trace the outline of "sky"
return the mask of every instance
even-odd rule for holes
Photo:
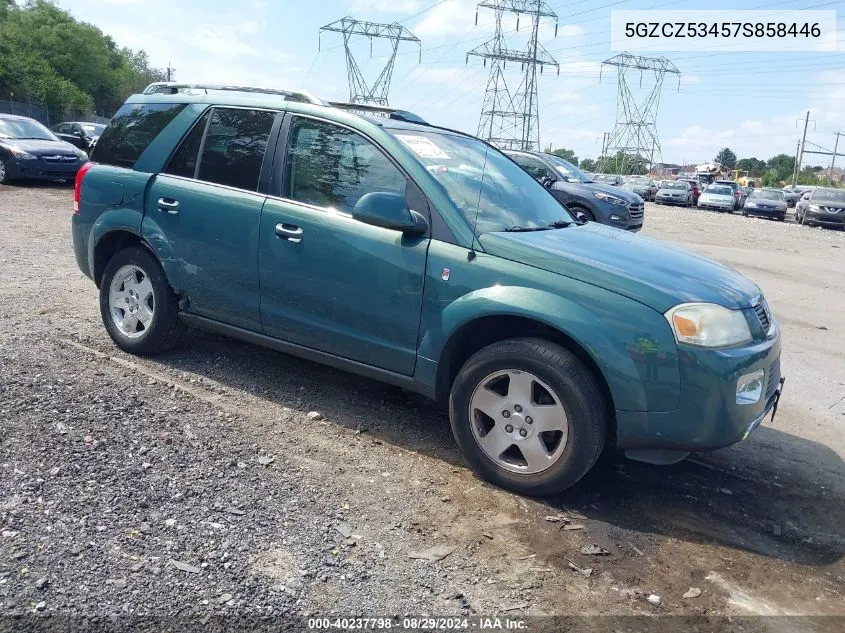
[[[494,15],[489,9],[480,9],[476,26],[476,0],[268,0],[57,0],[79,20],[93,23],[122,46],[146,50],[153,65],[164,68],[170,63],[178,81],[226,83],[307,90],[327,100],[348,100],[347,68],[341,34],[319,32],[320,27],[348,15],[373,22],[399,22],[421,40],[421,49],[410,42],[400,44],[390,91],[390,105],[415,112],[430,122],[476,134],[489,68],[465,53],[493,37]],[[837,10],[839,41],[837,52],[721,52],[717,50],[665,54],[681,72],[680,80],[667,76],[661,95],[657,123],[663,162],[695,164],[712,160],[720,148],[728,146],[740,157],[767,159],[779,153],[794,154],[806,113],[810,113],[806,148],[833,148],[835,131],[845,132],[845,0],[711,0],[707,9],[768,9],[776,16],[780,11],[806,9]],[[696,10],[703,4],[686,0],[546,0],[558,16],[558,34],[554,36],[554,21],[546,21],[540,31],[540,42],[560,63],[560,75],[545,71],[539,79],[540,145],[571,148],[582,159],[600,155],[603,133],[613,129],[617,110],[616,70],[601,63],[612,56],[609,31],[612,9]],[[366,79],[373,81],[390,55],[388,41],[374,40],[351,40],[352,51]],[[523,48],[527,34],[524,18],[517,33],[515,18],[504,18],[509,47]],[[804,164],[829,165],[830,157],[805,155]],[[519,84],[518,68],[508,69],[508,83]]]

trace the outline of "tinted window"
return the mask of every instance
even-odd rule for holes
[[[259,176],[271,129],[275,116],[274,112],[258,110],[215,108],[205,141],[199,170],[198,179],[232,187],[253,191],[257,190]]]
[[[288,186],[287,197],[293,200],[322,207],[329,207],[349,213],[363,194],[376,191],[405,194],[406,178],[369,140],[350,130],[331,124],[303,118],[296,118],[291,129],[286,179]]]
[[[95,162],[131,168],[143,152],[155,138],[184,108],[186,104],[143,103],[145,104],[125,104],[115,115],[97,142],[91,158]]]
[[[164,173],[190,178],[195,177],[199,151],[201,143],[205,130],[207,122],[211,114],[209,110],[196,123],[182,141],[176,152],[172,157]]]
[[[550,170],[538,160],[521,155],[515,154],[510,156],[513,160],[529,174],[536,179],[541,179],[545,177],[552,177]]]

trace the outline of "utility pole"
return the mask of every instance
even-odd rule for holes
[[[796,167],[793,179],[793,185],[794,187],[797,176],[800,172],[801,165],[803,161],[803,157],[806,140],[807,129],[809,120],[810,111],[808,109],[805,119],[803,134],[797,161],[796,162]],[[815,120],[814,122],[814,130],[815,128]]]
[[[642,163],[647,163],[649,169],[655,165],[655,157],[661,158],[661,148],[657,131],[657,113],[664,79],[667,74],[676,76],[680,86],[680,71],[671,61],[664,57],[653,58],[621,53],[602,62],[602,70],[607,66],[616,67],[618,81],[616,122],[607,142],[607,151],[612,153],[618,174],[627,174]],[[638,76],[639,89],[643,87],[643,73],[650,73],[653,82],[643,90],[637,89],[636,96],[631,87],[637,85],[629,80],[631,73]],[[597,171],[604,171],[609,161],[606,156],[597,167]]]
[[[361,21],[348,16],[319,28],[318,37],[318,49],[323,31],[342,33],[347,65],[350,100],[351,104],[373,104],[381,106],[388,106],[388,95],[392,75],[400,42],[410,42],[419,46],[419,55],[421,60],[421,41],[398,22],[387,24]],[[381,72],[373,84],[367,84],[352,52],[350,44],[352,36],[363,36],[369,39],[371,57],[373,39],[389,39],[392,52]]]
[[[467,52],[467,64],[470,56],[481,57],[485,66],[489,59],[491,66],[478,127],[477,136],[502,149],[534,150],[539,147],[539,119],[537,71],[543,72],[545,66],[556,67],[559,75],[559,65],[554,58],[538,41],[540,20],[546,18],[555,21],[555,35],[557,35],[557,15],[544,0],[483,0],[477,5],[476,20],[478,24],[478,9],[484,8],[493,10],[495,14],[495,32],[492,39]],[[520,15],[530,16],[531,30],[526,50],[508,49],[501,22],[506,13],[516,15],[518,31]],[[523,75],[522,80],[514,93],[507,86],[504,70],[507,62],[520,65]]]
[[[169,83],[172,79],[172,75],[175,71],[176,69],[171,67],[170,62],[168,62],[168,65],[166,69],[167,73],[167,80]]]
[[[794,162],[794,167],[792,181],[792,187],[794,188],[796,183],[796,179],[798,170],[798,163],[801,145],[801,141],[796,141],[796,150]]]
[[[836,139],[834,147],[833,154],[829,171],[828,176],[828,184],[831,185],[832,181],[833,170],[835,165],[835,161],[837,156],[838,145],[840,134],[840,132],[836,132]]]

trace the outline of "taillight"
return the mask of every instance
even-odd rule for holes
[[[80,202],[82,181],[86,173],[95,164],[92,162],[87,162],[77,172],[75,180],[73,206],[73,215],[79,215],[80,211]]]

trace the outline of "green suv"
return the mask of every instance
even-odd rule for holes
[[[429,125],[407,112],[323,102],[304,93],[226,87],[164,84],[131,97],[110,122],[77,180],[72,231],[77,264],[98,286],[103,324],[117,346],[133,354],[155,354],[176,344],[187,325],[219,333],[397,385],[447,404],[455,437],[471,467],[491,482],[522,493],[540,495],[556,493],[579,481],[610,442],[634,459],[671,464],[692,451],[716,449],[742,440],[774,411],[781,391],[779,330],[757,285],[731,269],[667,244],[600,224],[576,222],[543,186],[500,151],[470,135]]]

